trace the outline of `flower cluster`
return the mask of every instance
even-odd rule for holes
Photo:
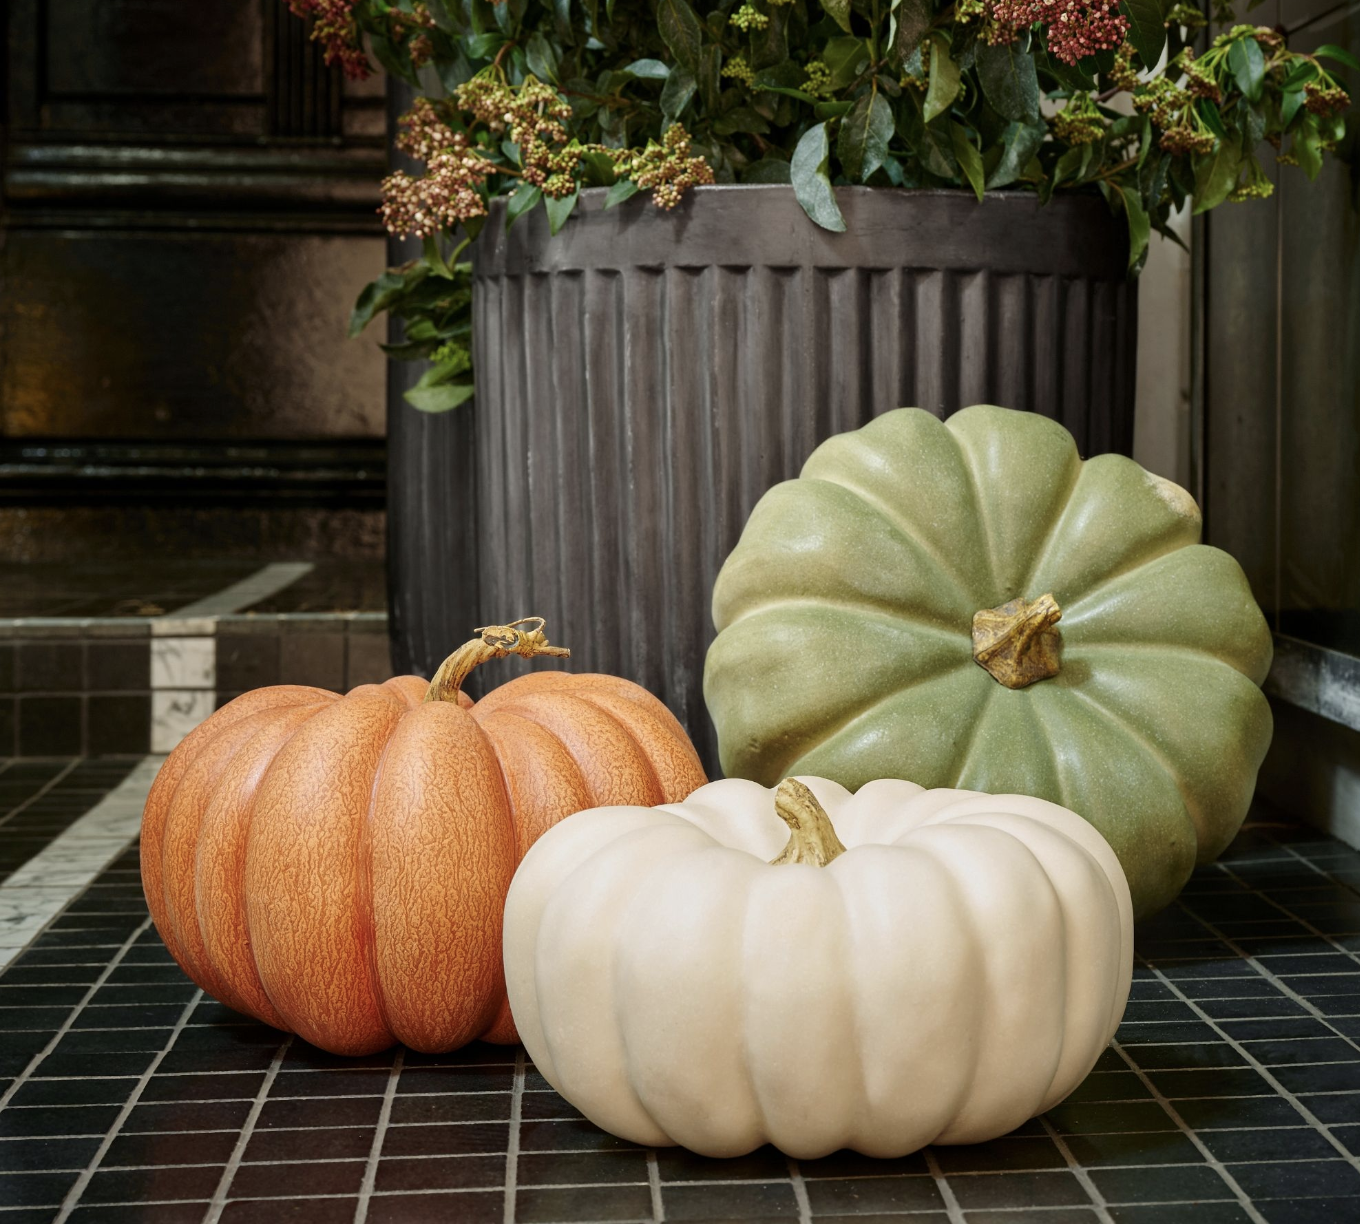
[[[995,25],[990,34],[992,43],[1013,43],[1022,29],[1039,22],[1046,28],[1048,50],[1059,60],[1071,65],[1100,51],[1117,49],[1122,43],[1129,27],[1128,19],[1119,13],[1117,0],[992,0],[992,15]]]
[[[1209,72],[1200,64],[1195,61],[1194,52],[1189,46],[1180,52],[1175,65],[1180,67],[1185,77],[1185,90],[1194,97],[1207,99],[1217,104],[1222,100],[1222,90]]]
[[[765,29],[769,23],[769,17],[755,8],[749,2],[743,4],[729,19],[731,25],[746,32]]]
[[[1245,172],[1229,197],[1233,202],[1244,202],[1249,200],[1267,198],[1273,193],[1273,185],[1264,172],[1254,155],[1248,160]]]
[[[1160,131],[1159,146],[1171,154],[1206,153],[1214,150],[1216,138],[1204,125],[1194,105],[1194,98],[1188,91],[1180,88],[1165,77],[1157,77],[1133,98],[1133,106],[1140,112],[1151,112],[1153,122]]]
[[[371,67],[362,46],[359,31],[353,12],[356,0],[288,0],[290,10],[297,16],[314,20],[311,38],[324,46],[326,65],[339,63],[347,77],[354,80],[364,80],[371,74]]]
[[[1069,146],[1077,147],[1093,143],[1101,139],[1106,131],[1106,123],[1088,94],[1078,94],[1071,99],[1063,110],[1054,115],[1050,122],[1055,136]]]
[[[721,77],[737,80],[749,87],[754,85],[754,71],[747,62],[744,56],[739,54],[728,59],[724,64],[721,70]]]
[[[423,176],[414,178],[402,171],[393,172],[382,182],[383,201],[379,210],[385,226],[391,233],[423,239],[455,227],[460,223],[487,213],[483,190],[488,176],[497,169],[493,164],[471,149],[464,134],[450,131],[449,145],[433,155]]]
[[[1304,86],[1305,106],[1310,112],[1323,117],[1328,117],[1339,114],[1350,106],[1350,97],[1344,89],[1334,84],[1323,86],[1314,81]]]
[[[665,132],[660,143],[650,141],[645,149],[620,164],[620,169],[641,188],[651,190],[654,202],[663,209],[675,208],[685,190],[696,185],[710,185],[715,181],[712,169],[703,158],[691,156],[691,138],[682,126],[674,124]]]
[[[833,82],[831,70],[823,61],[814,59],[808,61],[805,67],[805,77],[802,87],[803,91],[815,98],[827,97],[833,90]]]

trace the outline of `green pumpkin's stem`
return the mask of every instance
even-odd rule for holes
[[[1017,598],[999,607],[979,611],[974,615],[972,625],[973,659],[1001,684],[1011,689],[1019,689],[1057,674],[1060,669],[1058,649],[1062,639],[1055,625],[1062,613],[1052,594],[1047,593],[1033,601]]]
[[[549,644],[543,630],[545,622],[542,617],[528,617],[502,625],[483,627],[474,631],[478,636],[461,646],[445,659],[430,682],[424,701],[456,701],[462,684],[475,668],[488,660],[502,658],[515,654],[527,659],[539,656],[570,657],[570,649]],[[520,625],[531,625],[531,629],[520,629]]]
[[[826,812],[810,789],[797,779],[789,778],[780,783],[775,794],[775,812],[790,828],[790,838],[783,850],[771,863],[776,866],[791,863],[803,863],[824,867],[847,850],[836,833]]]

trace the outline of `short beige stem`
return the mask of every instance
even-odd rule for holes
[[[790,838],[782,852],[772,861],[772,865],[803,863],[824,867],[847,850],[836,833],[827,814],[811,790],[797,779],[789,778],[780,783],[775,794],[775,812],[790,828]]]
[[[999,607],[979,611],[974,615],[972,625],[973,658],[999,682],[1010,689],[1019,689],[1057,674],[1060,669],[1058,649],[1062,638],[1055,626],[1062,614],[1052,594],[1047,593],[1033,601],[1017,598]]]
[[[539,656],[570,657],[569,648],[550,645],[544,633],[544,619],[539,617],[527,617],[507,624],[480,628],[475,631],[478,636],[461,646],[445,659],[430,682],[424,701],[456,701],[462,684],[475,668],[488,660],[504,658],[514,653],[527,659]],[[526,630],[517,627],[523,625],[532,626]]]

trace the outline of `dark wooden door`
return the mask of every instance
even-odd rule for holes
[[[374,340],[347,341],[344,326],[356,292],[384,266],[384,244],[374,211],[386,162],[381,79],[354,85],[324,66],[303,25],[277,0],[8,0],[0,252],[0,558],[133,554],[143,548],[222,552],[379,554],[382,548],[384,364]]]
[[[1357,156],[1357,110],[1348,120],[1348,166],[1329,159],[1318,181],[1310,184],[1298,167],[1267,167],[1277,187],[1270,199],[1216,209],[1203,224],[1203,493],[1208,541],[1232,552],[1242,563],[1277,635],[1276,665],[1268,684],[1276,714],[1276,742],[1262,777],[1267,791],[1286,806],[1323,820],[1353,840],[1360,840],[1360,160]],[[1360,5],[1329,0],[1267,0],[1245,19],[1286,29],[1292,48],[1307,52],[1330,42],[1360,56]],[[1360,97],[1360,73],[1344,74],[1353,97]]]

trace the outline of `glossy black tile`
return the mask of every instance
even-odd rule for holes
[[[797,1216],[797,1203],[792,1184],[786,1180],[782,1182],[732,1184],[715,1182],[695,1185],[662,1185],[662,1199],[667,1220],[741,1220],[788,1215]],[[645,1190],[639,1186],[631,1195],[636,1200]]]
[[[504,1192],[500,1189],[492,1191],[476,1191],[418,1194],[375,1195],[370,1202],[366,1224],[493,1224],[504,1219]]]

